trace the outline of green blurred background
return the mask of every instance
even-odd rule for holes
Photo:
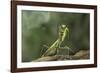
[[[90,18],[88,17],[91,16],[87,13],[74,13],[60,12],[56,12],[40,11],[24,10],[22,10],[22,62],[29,62],[36,59],[40,57],[42,53],[46,51],[47,47],[46,49],[43,45],[51,46],[57,38],[58,36],[58,27],[60,24],[64,24],[68,26],[70,32],[69,37],[69,39],[66,38],[62,45],[62,46],[66,46],[66,45],[70,47],[74,52],[76,52],[80,50],[85,49],[89,50],[89,22]],[[43,49],[43,51],[41,54],[41,50]]]

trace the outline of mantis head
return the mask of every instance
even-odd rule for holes
[[[63,31],[65,31],[69,33],[69,30],[67,26],[63,24],[64,25],[60,25],[59,27],[59,31],[63,33],[65,32]]]
[[[63,24],[64,25],[60,25],[59,28],[59,35],[62,39],[63,41],[65,37],[65,36],[69,36],[69,30],[67,26]]]

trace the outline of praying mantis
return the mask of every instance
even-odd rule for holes
[[[65,37],[69,37],[69,30],[67,26],[65,25],[61,25],[59,26],[58,35],[58,39],[47,49],[45,53],[42,54],[42,57],[46,56],[50,56],[57,55],[59,53],[59,49],[63,48],[61,46],[62,43],[65,39]],[[63,47],[69,49],[70,49],[67,45],[66,47]]]

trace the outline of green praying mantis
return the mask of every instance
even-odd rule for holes
[[[58,35],[58,39],[47,49],[45,53],[42,54],[42,57],[46,56],[50,56],[57,55],[59,53],[59,49],[61,49],[62,48],[61,45],[62,43],[65,39],[65,37],[69,37],[69,30],[67,26],[65,25],[61,25],[59,26]],[[64,48],[71,49],[67,46],[65,47],[62,47]]]

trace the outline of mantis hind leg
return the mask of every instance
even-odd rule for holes
[[[46,45],[43,45],[43,47],[40,52],[40,56],[42,56],[44,52],[44,48],[45,46],[45,52],[47,49],[46,48],[50,48]]]

